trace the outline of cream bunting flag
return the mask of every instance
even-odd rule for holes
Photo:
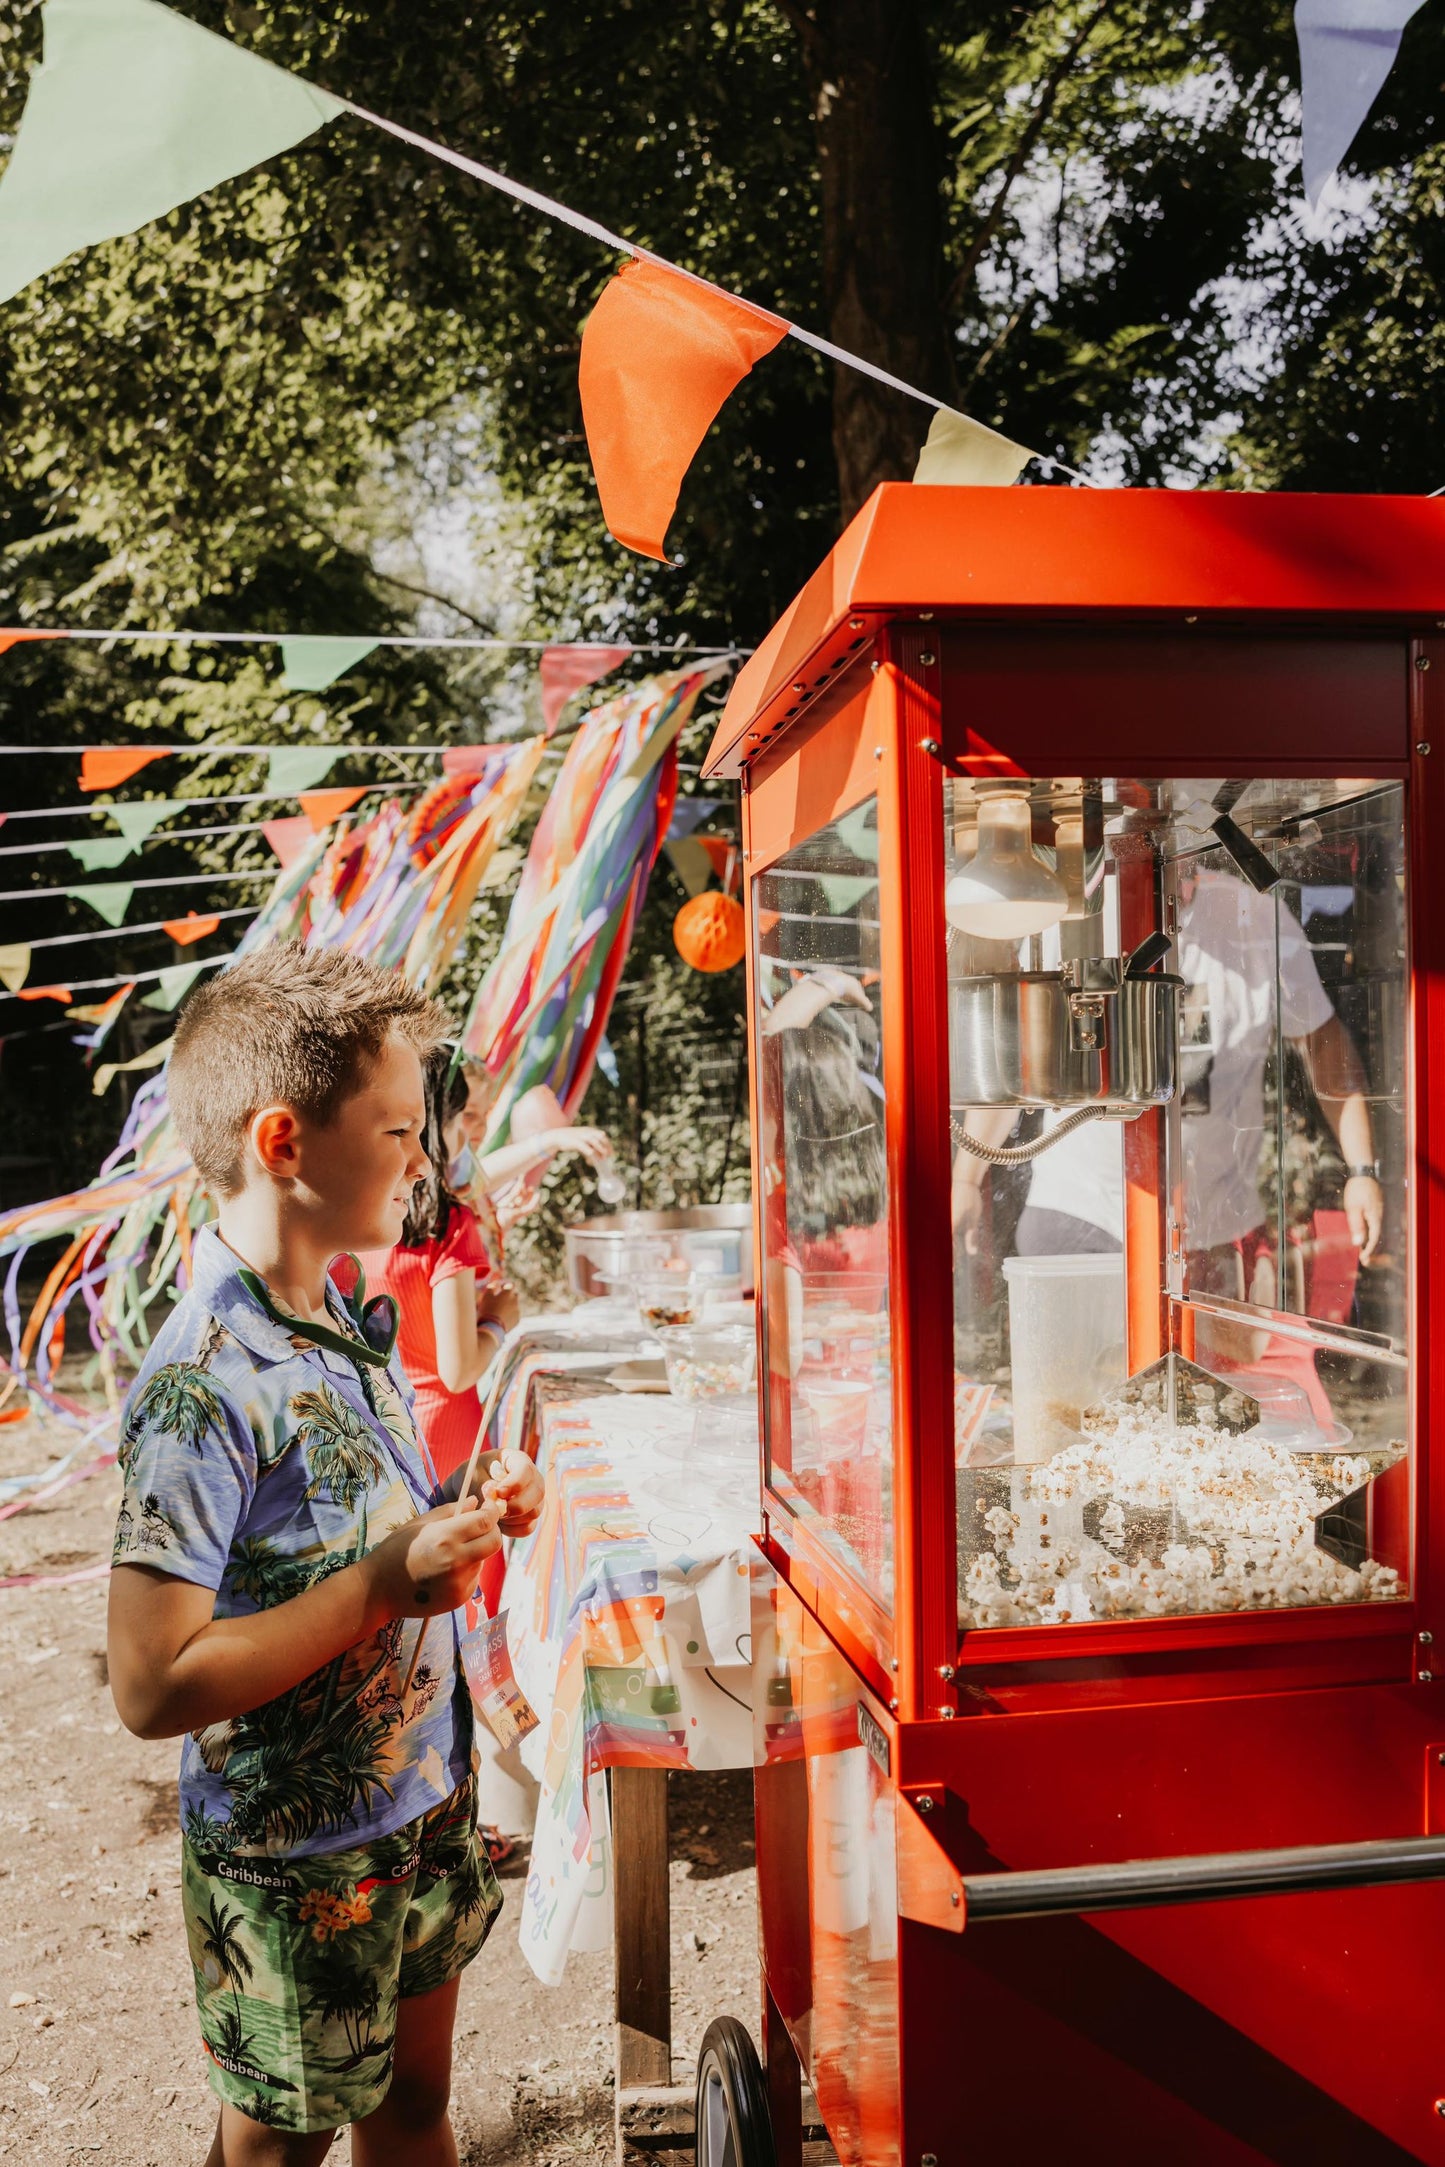
[[[937,410],[915,469],[914,482],[929,485],[1008,486],[1014,484],[1034,453],[966,415],[942,406]]]
[[[28,944],[8,944],[0,948],[0,982],[11,992],[17,992],[25,983],[31,963],[31,950]]]

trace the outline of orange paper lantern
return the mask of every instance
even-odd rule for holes
[[[680,955],[689,966],[702,972],[716,972],[731,968],[742,960],[745,952],[744,912],[738,900],[715,889],[691,897],[674,918],[674,941]]]

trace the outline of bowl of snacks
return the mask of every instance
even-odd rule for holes
[[[674,1397],[688,1402],[747,1391],[754,1378],[756,1359],[756,1336],[752,1328],[739,1325],[711,1326],[664,1326],[657,1329],[657,1338],[661,1344],[669,1387]]]
[[[691,1274],[685,1271],[663,1271],[635,1276],[632,1282],[642,1319],[651,1330],[659,1332],[668,1328],[692,1326],[698,1321],[702,1304]]]

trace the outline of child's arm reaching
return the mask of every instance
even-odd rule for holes
[[[143,1564],[119,1563],[111,1574],[108,1627],[108,1673],[117,1710],[129,1731],[146,1738],[172,1737],[238,1716],[278,1696],[394,1618],[431,1616],[457,1608],[474,1589],[480,1565],[499,1546],[497,1524],[505,1508],[501,1500],[444,1504],[394,1532],[363,1558],[285,1602],[249,1615],[216,1620],[214,1591]]]

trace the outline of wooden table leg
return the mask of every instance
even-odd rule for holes
[[[648,1768],[616,1768],[610,1772],[614,1901],[617,2143],[621,2162],[626,2138],[655,2144],[669,2132],[681,2138],[691,2134],[694,2086],[671,2084],[670,1916],[667,1770]]]

